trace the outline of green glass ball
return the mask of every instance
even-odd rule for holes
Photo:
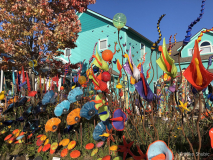
[[[122,13],[117,13],[113,18],[113,25],[118,29],[120,29],[124,27],[127,21],[126,16]]]

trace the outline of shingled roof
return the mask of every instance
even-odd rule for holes
[[[175,63],[178,63],[178,56],[179,52],[177,50],[182,46],[183,42],[181,40],[180,42],[176,42],[176,43],[172,48],[172,53],[171,57],[175,60]],[[187,62],[191,62],[192,58],[193,57],[189,57],[181,58],[180,56],[180,63]],[[208,60],[208,58],[212,55],[213,55],[213,54],[209,54],[207,55],[201,55],[201,60]],[[170,47],[169,46],[169,44],[166,44],[166,48]],[[174,44],[173,42],[172,45]]]

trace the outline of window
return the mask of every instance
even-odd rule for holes
[[[211,44],[207,41],[205,41],[201,43],[200,46],[200,50],[201,52],[199,53],[203,54],[212,52],[212,48]]]
[[[141,45],[140,49],[141,53],[141,58],[143,58],[143,56],[145,53],[145,46],[142,42]]]
[[[100,40],[99,43],[99,50],[103,50],[107,49],[107,39],[102,39],[104,40]]]
[[[71,49],[69,48],[65,48],[65,56],[67,56],[67,57],[71,55]]]
[[[188,51],[188,55],[191,56],[193,55],[193,49],[189,49]]]

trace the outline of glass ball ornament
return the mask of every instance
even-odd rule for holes
[[[86,83],[86,77],[84,76],[80,76],[78,80],[79,84],[82,85]]]
[[[118,13],[114,15],[113,20],[113,24],[116,28],[120,30],[122,28],[126,25],[127,20],[125,15],[122,13]]]

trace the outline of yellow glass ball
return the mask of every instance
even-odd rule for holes
[[[119,82],[116,86],[117,89],[121,89],[122,87],[122,86]]]

